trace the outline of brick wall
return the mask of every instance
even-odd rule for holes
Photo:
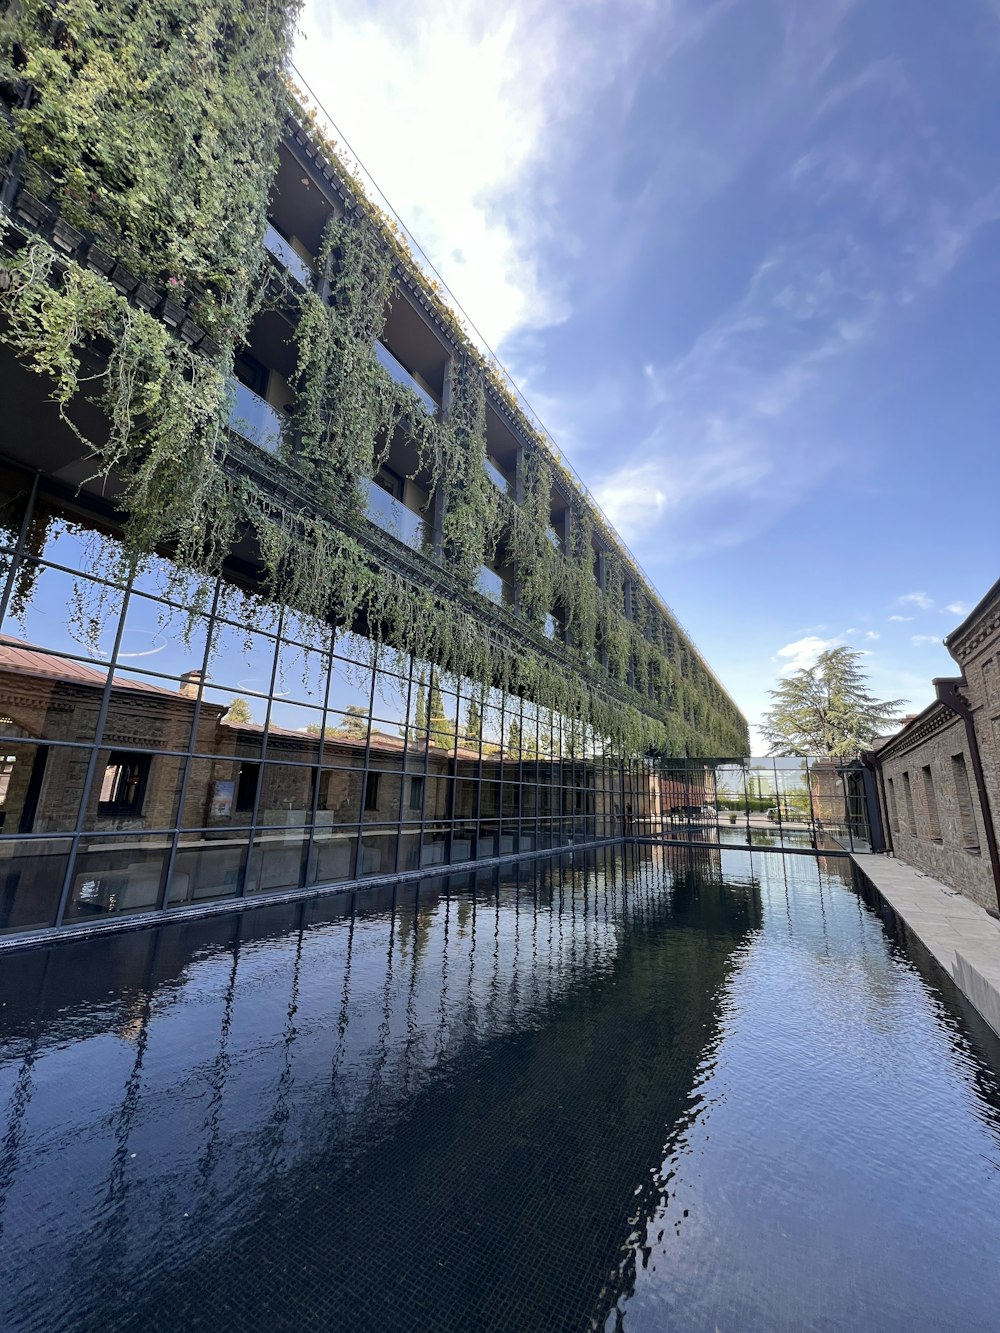
[[[963,673],[957,689],[971,712],[987,790],[986,809],[980,800],[965,721],[943,703],[937,701],[876,750],[881,772],[883,814],[897,857],[958,890],[997,916],[997,892],[987,834],[998,827],[1000,812],[1000,587],[998,583],[945,642]]]

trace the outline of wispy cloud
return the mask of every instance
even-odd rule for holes
[[[787,675],[813,666],[823,652],[837,645],[838,638],[824,639],[815,635],[808,635],[777,649],[776,658],[784,661],[780,674]]]
[[[914,618],[911,616],[907,616],[899,614],[893,614],[888,617],[889,622],[902,623],[911,622]]]
[[[923,592],[913,592],[901,596],[897,599],[897,603],[901,605],[912,605],[924,610],[928,610],[933,609],[934,605],[933,599]]]
[[[959,601],[948,603],[948,604],[942,608],[943,613],[959,616],[963,616],[967,614],[971,608],[963,602]]]
[[[915,646],[923,646],[933,644],[939,645],[943,642],[940,636],[924,634],[911,635],[911,643]]]
[[[612,0],[604,23],[594,24],[589,0],[568,0],[554,7],[539,0],[513,0],[499,8],[488,0],[453,0],[421,7],[399,0],[308,0],[295,60],[353,148],[488,340],[498,347],[516,330],[544,327],[565,317],[565,298],[551,270],[539,262],[539,247],[548,239],[547,176],[565,149],[569,127],[603,89],[613,87],[652,35],[681,25],[680,17],[651,0]]]

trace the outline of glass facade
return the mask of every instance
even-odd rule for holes
[[[432,664],[394,655],[352,632],[336,632],[224,580],[196,583],[158,556],[131,566],[113,531],[85,512],[46,493],[29,473],[0,472],[0,933],[19,932],[254,895],[263,895],[621,837],[629,821],[648,818],[650,783],[642,763],[626,763],[585,728],[527,701],[440,673]]]

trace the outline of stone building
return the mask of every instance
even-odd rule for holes
[[[997,823],[1000,812],[1000,585],[999,581],[944,642],[962,672],[959,677],[935,680],[936,700],[867,757],[878,773],[883,819],[895,855],[966,895],[994,915],[1000,914],[1000,860],[997,849]]]

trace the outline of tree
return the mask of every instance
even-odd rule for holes
[[[368,729],[368,711],[360,705],[349,705],[344,711],[343,720],[336,726],[336,731],[340,734],[360,739],[365,739]]]
[[[905,700],[880,701],[869,692],[860,664],[861,652],[841,645],[823,652],[812,667],[801,669],[779,683],[778,688],[768,692],[774,703],[764,716],[761,728],[773,755],[806,757],[813,755],[830,758],[854,759],[879,736],[894,728],[898,721],[898,710]]]
[[[510,758],[519,758],[522,749],[521,728],[520,724],[516,719],[512,719],[509,725],[507,745],[507,756]]]
[[[428,720],[428,727],[432,740],[432,744],[448,747],[452,741],[454,726],[453,721],[447,717],[444,711],[443,698],[432,669],[430,676],[427,708]]]
[[[465,735],[468,740],[480,741],[482,736],[482,716],[479,702],[474,694],[469,700],[465,725]]]
[[[250,705],[245,698],[237,696],[233,698],[228,710],[221,721],[231,725],[249,724],[253,721]]]

